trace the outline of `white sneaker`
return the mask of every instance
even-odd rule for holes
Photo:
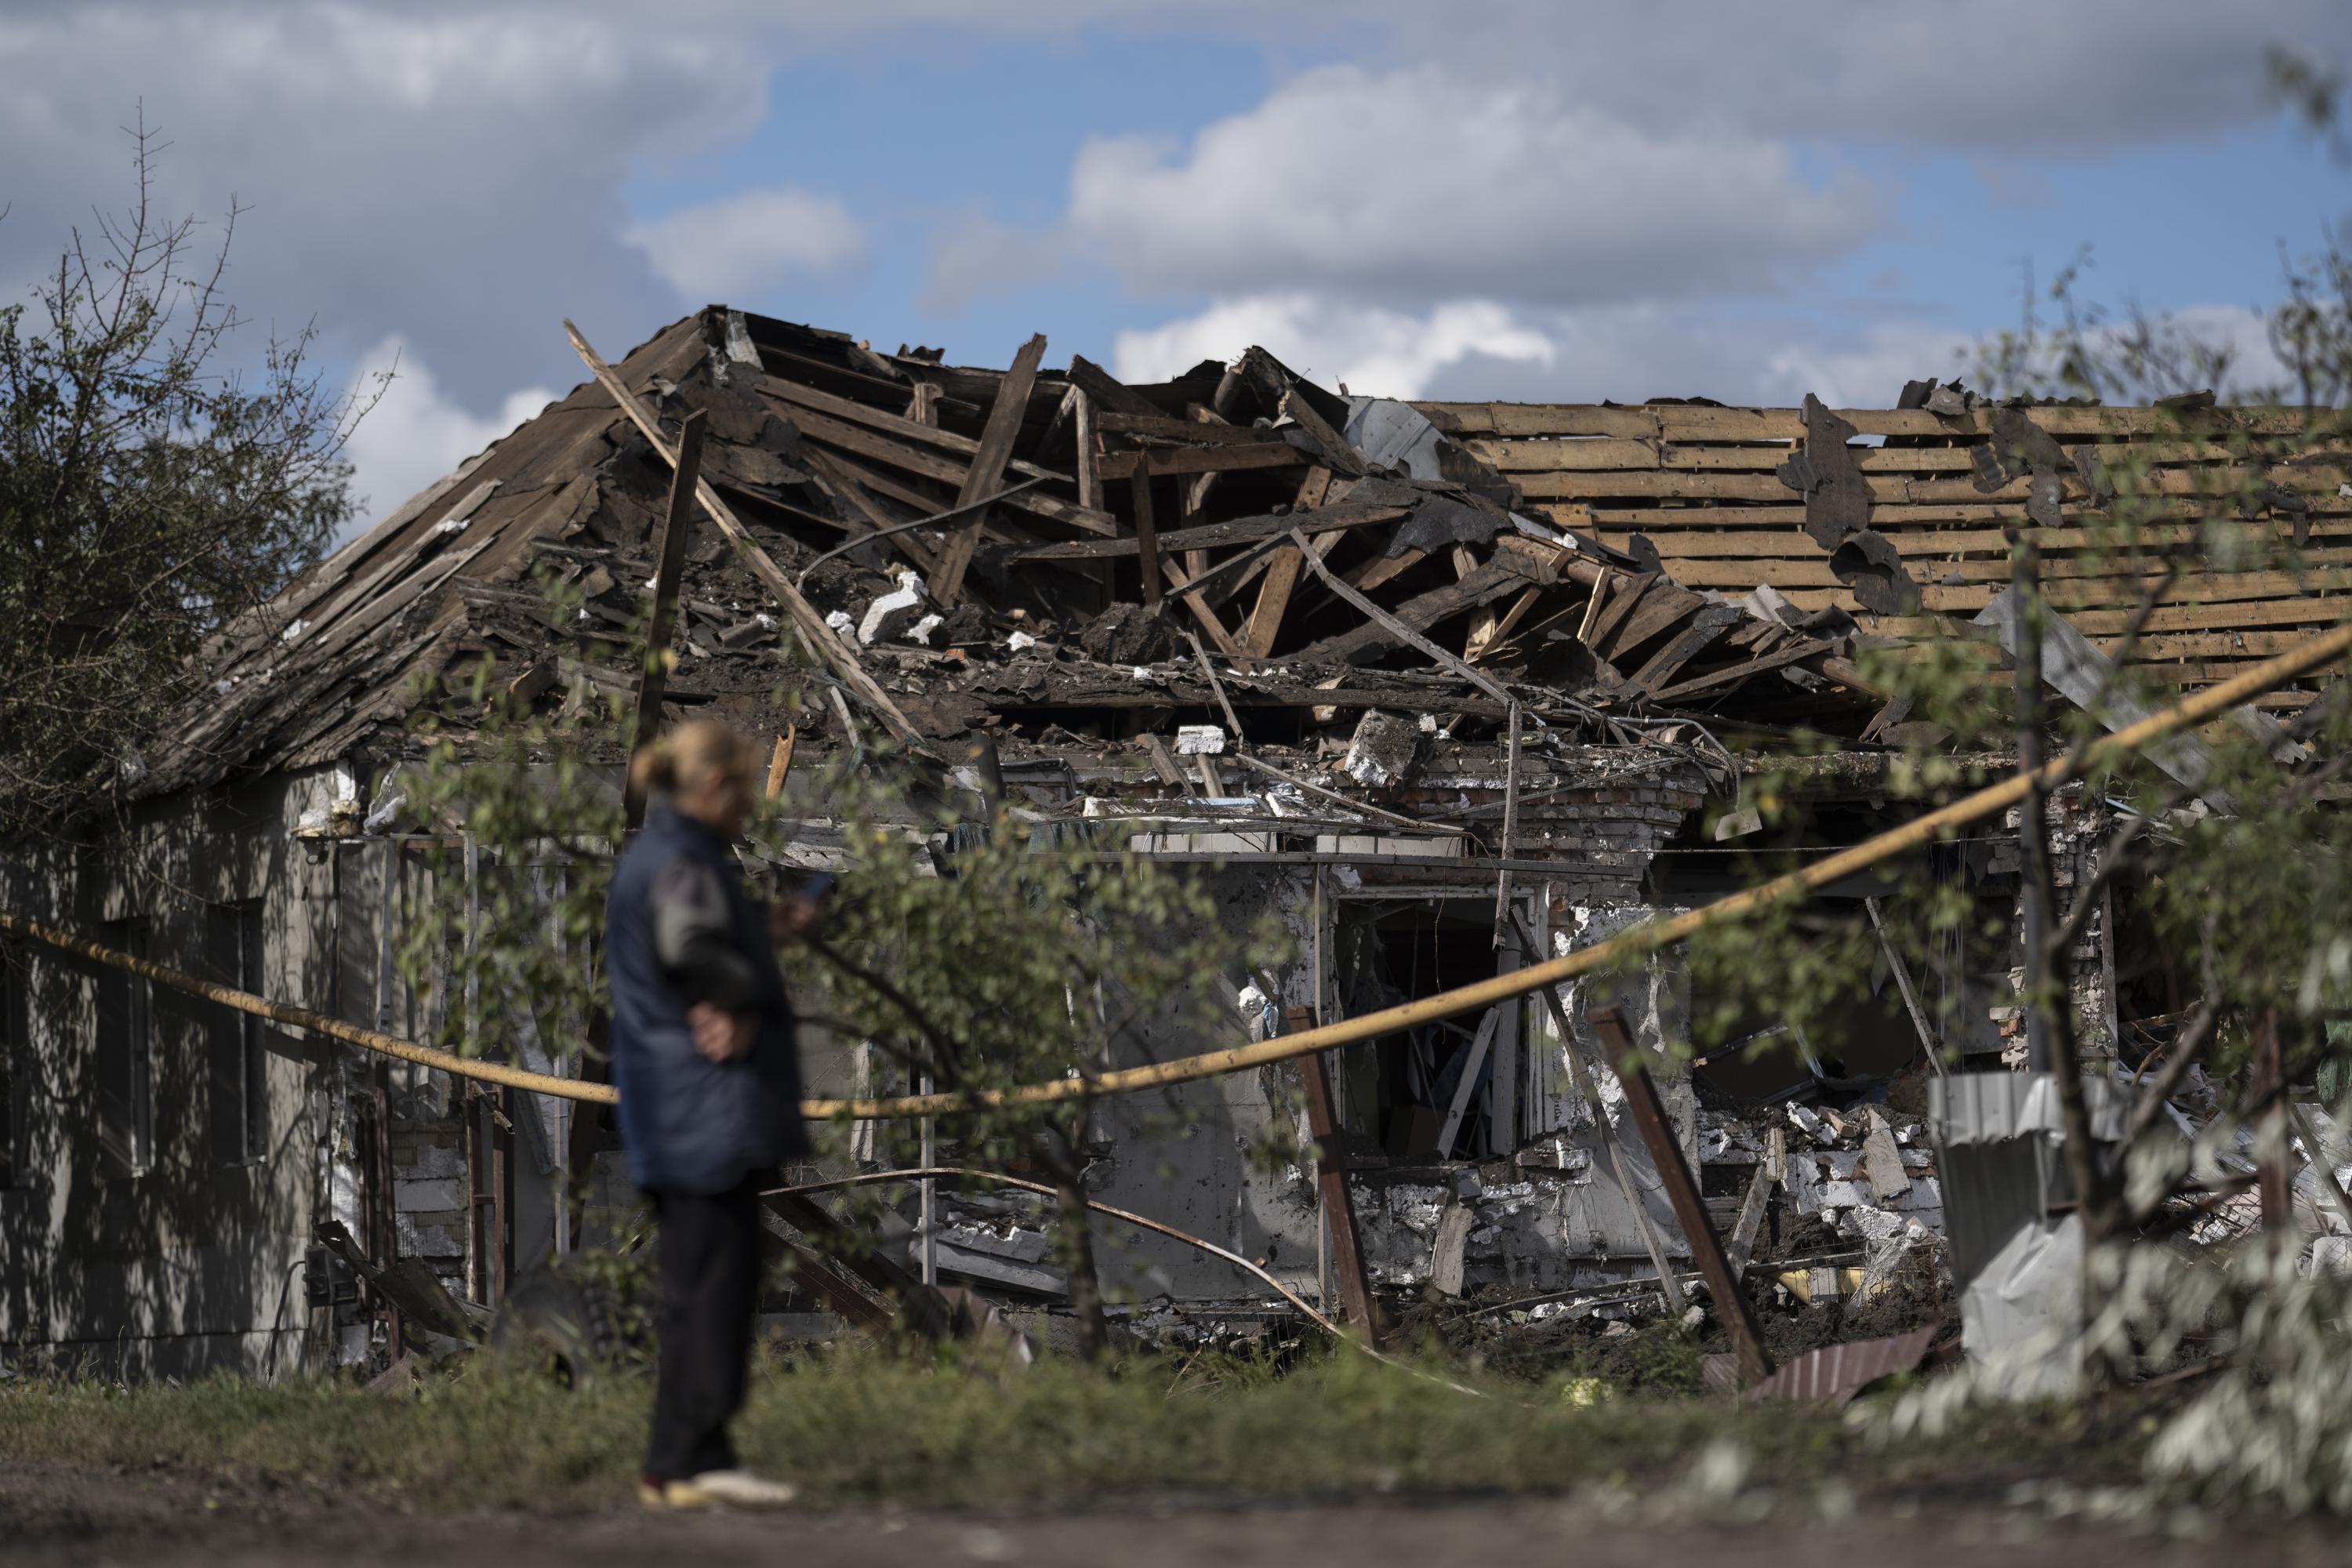
[[[665,1500],[672,1509],[716,1506],[755,1511],[779,1510],[791,1506],[797,1500],[798,1489],[791,1483],[767,1479],[742,1468],[705,1473],[667,1484]]]

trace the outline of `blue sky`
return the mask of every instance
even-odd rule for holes
[[[2276,298],[2279,244],[2307,250],[2352,203],[2352,177],[2264,94],[2264,47],[2352,59],[2352,9],[2327,0],[2084,0],[1893,7],[1853,0],[1692,0],[1670,9],[1628,3],[1162,0],[866,0],[855,9],[781,0],[25,0],[0,16],[0,59],[16,89],[0,109],[0,288],[20,294],[74,224],[128,196],[124,125],[142,110],[171,138],[157,181],[164,205],[209,216],[241,200],[231,289],[261,333],[314,322],[322,373],[353,387],[396,362],[399,374],[351,447],[372,511],[388,508],[580,378],[559,328],[567,314],[614,354],[709,299],[995,364],[1038,330],[1055,363],[1077,352],[1142,376],[1265,342],[1297,367],[1361,391],[1450,397],[1887,401],[1907,377],[1951,372],[1959,345],[2016,321],[2025,268],[2043,283],[2087,246],[2089,294],[2189,318],[2259,353],[2260,310]]]

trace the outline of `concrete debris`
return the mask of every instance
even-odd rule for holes
[[[1218,755],[1224,753],[1226,736],[1222,727],[1215,725],[1183,725],[1177,730],[1175,751],[1178,755]]]
[[[857,639],[864,646],[896,639],[923,617],[926,592],[921,575],[909,568],[898,574],[898,590],[870,601],[857,626]]]
[[[1421,733],[1417,721],[1371,708],[1363,713],[1351,738],[1343,768],[1349,776],[1370,788],[1401,784],[1410,773],[1419,749]]]

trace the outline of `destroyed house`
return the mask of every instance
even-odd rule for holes
[[[959,762],[983,738],[1009,799],[1043,818],[1130,818],[1150,853],[1200,864],[1234,906],[1278,911],[1305,954],[1269,997],[1241,975],[1211,976],[1252,1038],[1459,985],[1739,886],[1755,747],[1801,728],[1843,739],[1807,783],[1810,832],[1846,844],[1890,824],[1887,741],[1906,721],[1855,657],[1945,617],[2003,635],[2004,521],[2029,515],[2049,540],[2053,596],[2095,661],[2129,603],[2104,578],[2068,574],[2065,528],[2103,497],[2102,452],[2148,447],[2160,410],[1983,407],[1957,389],[1916,384],[1889,410],[1409,404],[1318,387],[1259,349],[1159,384],[1124,384],[1082,358],[1050,371],[1034,339],[1000,373],[715,307],[672,326],[356,537],[219,639],[205,700],[142,751],[104,826],[12,847],[0,860],[0,908],[181,971],[392,1034],[426,1039],[459,997],[408,985],[393,956],[400,912],[432,891],[397,784],[424,700],[477,687],[524,708],[635,692],[634,651],[685,417],[704,430],[664,716],[710,713],[815,752],[887,736]],[[538,1262],[577,1247],[556,1195],[578,1173],[606,1214],[627,1201],[608,1124],[592,1107],[468,1082],[213,1005],[36,942],[9,942],[0,981],[0,1350],[100,1358],[131,1373],[288,1372],[381,1356],[387,1308],[471,1323]],[[1606,1148],[1583,1081],[1617,1114],[1586,986],[1343,1050],[1327,1089],[1361,1256],[1375,1284],[1608,1293],[1688,1254],[1640,1143]],[[1790,1048],[1681,1068],[1657,1058],[1675,1132],[1743,1258],[1860,1203],[1915,1239],[1941,1225],[1933,1159],[1907,1124],[1866,1163],[1863,1122],[1792,1111],[1801,1150],[1739,1110],[1905,1070],[1929,1032],[1914,987],[1931,987],[1970,1032],[1951,1044],[1988,1067],[2014,1053],[2006,964],[1910,976],[1893,961],[1842,1060]],[[1097,1195],[1246,1254],[1309,1298],[1331,1299],[1328,1204],[1312,1168],[1260,1175],[1241,1147],[1285,1100],[1255,1073],[1185,1086],[1182,1137],[1105,1106]],[[2205,573],[2151,624],[2140,661],[2185,687],[2203,684],[2340,615],[2335,536],[2352,529],[2333,481],[2285,471],[2240,526],[2315,544],[2316,574]],[[945,1193],[930,1241],[943,1278],[1049,1305],[1064,1289],[1034,1209],[999,1197]],[[1136,1314],[1264,1308],[1256,1283],[1194,1250],[1149,1240],[1106,1256]],[[2095,1043],[2168,1010],[2160,966],[2134,973],[2103,918],[2085,927],[2100,983],[2079,998]],[[1685,1036],[1692,998],[1675,961],[1612,988],[1644,1047]],[[1939,870],[2003,913],[2016,900],[2015,833],[1940,849]],[[794,1305],[861,1316],[861,1297],[912,1257],[906,1230]],[[810,1035],[812,1092],[887,1086],[856,1042]],[[2150,454],[2189,508],[2200,469],[2241,460],[2221,437]],[[485,1030],[489,1054],[568,1074],[577,1058],[524,1026]],[[808,704],[777,707],[786,629],[823,667]],[[1803,1291],[1836,1290],[1859,1247],[1787,1259]],[[2058,822],[2059,848],[2079,856],[2096,802]],[[579,600],[572,624],[550,625],[541,573]],[[839,858],[809,802],[808,863]]]

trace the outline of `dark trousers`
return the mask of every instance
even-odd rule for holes
[[[761,1275],[762,1237],[758,1192],[769,1183],[763,1173],[720,1194],[653,1193],[661,1306],[657,1385],[645,1472],[666,1481],[737,1467],[726,1426],[743,1403]]]

